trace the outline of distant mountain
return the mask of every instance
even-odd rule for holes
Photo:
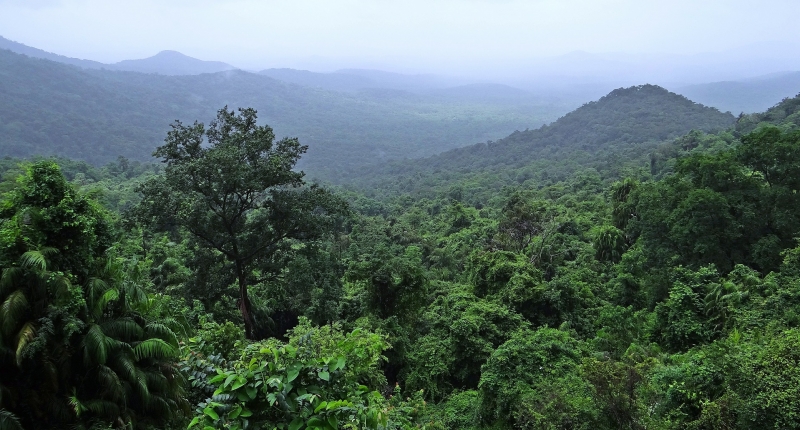
[[[120,156],[147,161],[155,147],[162,143],[172,120],[208,122],[219,108],[254,107],[259,111],[259,122],[272,126],[278,136],[295,136],[310,147],[300,166],[316,178],[343,181],[365,164],[405,157],[423,157],[456,147],[503,136],[516,129],[544,124],[564,112],[561,107],[550,105],[516,105],[454,101],[396,90],[373,90],[383,94],[335,92],[284,82],[265,76],[238,70],[185,76],[177,76],[79,68],[0,50],[0,156],[60,155],[101,164]]]
[[[792,129],[800,128],[800,92],[794,97],[786,98],[763,112],[740,116],[737,120],[736,130],[742,134],[752,132],[760,123],[766,123],[783,126]]]
[[[95,61],[73,58],[51,53],[0,37],[0,49],[4,49],[33,58],[38,58],[76,66],[87,69],[100,69],[130,71],[146,73],[156,73],[166,75],[190,75],[206,73],[213,73],[235,69],[236,68],[226,63],[215,61],[204,61],[187,56],[176,51],[163,51],[149,58],[134,60],[126,60],[112,64],[103,63]]]
[[[204,61],[193,58],[176,51],[165,50],[151,57],[135,60],[125,60],[111,65],[113,69],[146,73],[154,73],[166,75],[191,75],[207,73],[213,73],[237,69],[236,68],[223,62],[213,61]]]
[[[746,80],[717,82],[677,88],[676,92],[706,105],[716,107],[723,111],[729,111],[735,114],[761,112],[769,108],[784,98],[800,93],[800,72],[786,72]]]
[[[600,159],[596,154],[605,153],[607,157],[626,157],[626,152],[640,156],[657,143],[676,138],[696,129],[708,132],[723,130],[733,126],[735,119],[733,115],[694,102],[659,86],[644,85],[618,89],[565,115],[553,123],[534,130],[517,131],[500,140],[453,149],[425,159],[408,160],[361,171],[350,179],[368,189],[382,189],[389,193],[396,192],[397,183],[407,189],[423,190],[427,187],[445,187],[457,183],[478,184],[482,187],[499,187],[523,181],[536,175],[540,177],[563,177]]]

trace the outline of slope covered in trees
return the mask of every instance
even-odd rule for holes
[[[389,194],[406,191],[440,191],[459,181],[471,183],[475,187],[484,189],[524,182],[530,179],[537,183],[563,179],[579,168],[601,163],[606,170],[620,165],[605,157],[642,158],[659,143],[676,138],[692,130],[711,132],[726,129],[733,125],[735,118],[730,114],[700,105],[657,86],[643,85],[613,91],[597,101],[588,103],[554,122],[535,130],[517,131],[502,139],[456,149],[426,159],[397,162],[371,170],[365,170],[363,175],[353,177],[352,183],[363,186],[367,191],[377,188]]]
[[[101,168],[70,160],[0,160],[0,366],[0,401],[0,429],[90,428],[472,429],[783,429],[800,427],[800,132],[800,97],[786,99],[766,112],[733,118],[652,86],[619,90],[539,130],[516,133],[494,146],[503,153],[453,151],[462,159],[428,158],[415,173],[430,182],[387,180],[386,193],[376,200],[360,190],[328,189],[306,184],[302,173],[291,170],[305,149],[297,139],[278,139],[253,110],[222,110],[208,126],[176,124],[158,151],[166,166],[145,165],[122,158]]]

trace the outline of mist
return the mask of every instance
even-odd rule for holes
[[[149,56],[169,48],[199,59],[222,61],[246,70],[284,67],[326,72],[347,68],[367,68],[414,74],[433,74],[504,83],[531,89],[594,85],[602,87],[650,82],[668,85],[682,85],[743,78],[800,69],[800,45],[796,40],[796,17],[800,7],[794,0],[771,0],[756,2],[735,0],[648,2],[633,0],[571,1],[465,0],[407,1],[401,2],[350,0],[331,2],[318,0],[280,1],[228,0],[111,1],[105,0],[0,0],[0,36],[66,56],[110,63]]]

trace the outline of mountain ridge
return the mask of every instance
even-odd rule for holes
[[[363,164],[409,156],[419,157],[509,133],[521,126],[537,125],[556,117],[552,105],[513,106],[454,102],[410,93],[390,94],[341,93],[303,86],[240,70],[206,74],[178,76],[81,68],[0,50],[0,151],[6,156],[63,155],[99,164],[115,160],[119,156],[145,161],[162,141],[172,121],[178,119],[187,122],[211,120],[219,108],[253,107],[259,111],[259,122],[269,124],[278,136],[295,136],[311,148],[299,165],[315,177],[328,180],[344,177]]]
[[[33,58],[42,59],[75,66],[85,69],[100,69],[146,73],[156,73],[166,75],[187,75],[218,72],[236,69],[235,67],[223,62],[201,60],[188,56],[177,51],[167,50],[162,51],[153,56],[142,59],[125,60],[115,63],[104,63],[95,61],[64,56],[46,51],[4,38],[0,35],[0,49],[4,49]]]

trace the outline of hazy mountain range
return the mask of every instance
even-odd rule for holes
[[[0,88],[0,156],[63,155],[102,164],[121,156],[148,161],[154,148],[162,142],[172,120],[208,122],[218,108],[256,107],[261,122],[271,125],[279,136],[295,136],[310,147],[300,166],[317,178],[343,182],[355,172],[367,172],[391,160],[425,157],[481,142],[512,139],[514,130],[534,130],[593,100],[588,97],[608,85],[577,85],[564,94],[521,89],[514,86],[429,75],[407,75],[382,71],[350,69],[327,73],[288,69],[269,69],[256,73],[239,70],[225,63],[199,60],[168,50],[149,58],[109,64],[63,57],[0,38]],[[611,111],[619,111],[586,133],[599,136],[618,126],[605,124],[633,116],[636,121],[646,117],[657,123],[626,123],[621,142],[637,128],[665,131],[662,139],[694,129],[714,129],[733,120],[711,108],[688,114],[676,107],[683,103],[692,112],[693,101],[734,113],[760,111],[800,92],[800,73],[783,73],[751,79],[673,88],[676,93],[688,96],[691,101],[647,86],[649,97],[633,104],[647,109],[630,113],[624,105],[602,102]],[[514,154],[508,162],[524,158],[526,148],[511,145],[505,155]],[[570,113],[548,130],[561,130],[567,118],[589,117]],[[482,153],[474,162],[483,163],[494,158]],[[461,159],[464,153],[454,152],[445,158]],[[581,123],[571,122],[576,131],[585,129]],[[529,136],[545,136],[544,130]],[[612,87],[594,98],[610,93]],[[571,141],[550,136],[550,140]]]
[[[616,88],[647,83],[659,84],[701,103],[738,114],[762,111],[784,98],[800,93],[800,72],[789,71],[800,69],[800,58],[795,62],[778,59],[774,51],[793,50],[794,46],[752,46],[735,53],[711,53],[699,55],[651,55],[571,53],[551,58],[496,65],[497,70],[517,70],[516,75],[496,82],[429,74],[402,74],[377,70],[345,69],[325,73],[287,68],[262,69],[256,73],[282,81],[304,86],[334,91],[353,92],[378,89],[388,89],[460,98],[468,95],[470,99],[519,99],[534,96],[540,100],[558,101],[567,106],[575,107],[601,96]],[[224,62],[199,60],[174,51],[163,51],[151,57],[109,64],[57,55],[0,37],[0,48],[33,57],[51,60],[84,68],[129,71],[167,75],[188,75],[229,71],[237,68]]]
[[[319,177],[331,179],[335,176],[376,161],[408,157],[421,157],[477,142],[500,138],[516,130],[539,126],[569,111],[571,107],[538,100],[529,94],[519,99],[486,100],[472,87],[449,89],[450,93],[425,95],[394,89],[374,88],[353,92],[341,92],[299,85],[239,70],[181,76],[81,68],[0,50],[0,154],[8,156],[61,155],[103,164],[121,155],[132,159],[149,160],[153,149],[161,143],[173,120],[209,122],[219,108],[255,107],[259,112],[259,122],[271,125],[278,136],[295,136],[310,147],[300,166]]]

